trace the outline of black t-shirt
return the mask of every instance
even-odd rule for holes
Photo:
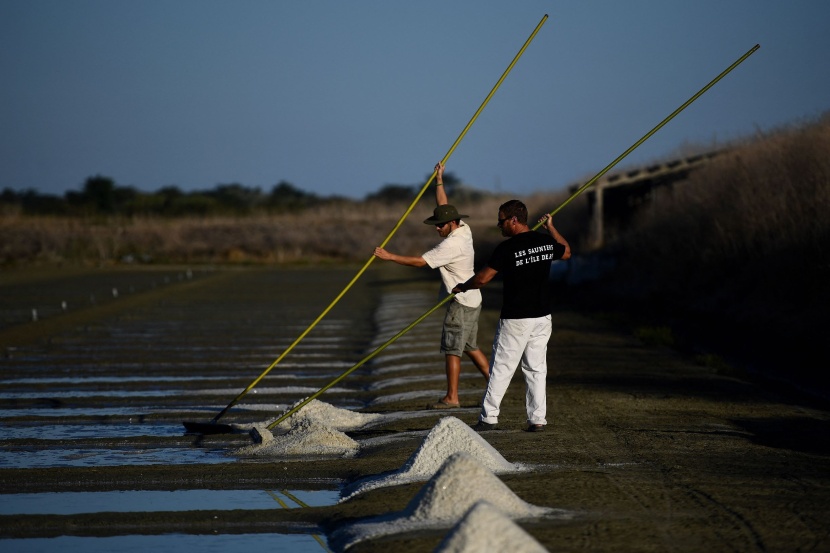
[[[559,259],[564,255],[565,247],[549,235],[533,231],[529,231],[514,236],[499,244],[488,262],[488,266],[497,271],[503,275],[503,303],[500,317],[504,319],[535,318],[550,314],[550,291],[549,276],[551,262]]]

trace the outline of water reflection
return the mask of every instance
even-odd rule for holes
[[[181,425],[170,423],[163,424],[147,423],[124,423],[120,424],[110,423],[92,424],[49,424],[16,426],[0,425],[4,439],[72,440],[77,439],[122,438],[147,436],[160,437],[169,437],[181,435]]]
[[[121,553],[145,553],[149,551],[198,551],[202,553],[249,553],[253,551],[290,551],[294,553],[317,553],[330,551],[320,537],[306,534],[230,534],[208,535],[166,534],[164,535],[132,535],[108,537],[87,537],[65,536],[54,538],[10,539],[0,539],[0,549],[20,553],[41,553],[45,551],[60,551],[64,553],[110,553],[115,550]]]
[[[174,389],[172,390],[51,390],[47,392],[42,391],[28,392],[4,392],[0,393],[0,399],[38,399],[42,398],[47,401],[56,398],[66,399],[71,398],[119,397],[167,397],[181,395],[183,391]],[[196,389],[195,393],[200,392]]]
[[[50,377],[28,378],[7,379],[0,381],[1,385],[20,385],[71,384],[90,384],[113,383],[120,384],[138,382],[188,382],[193,380],[193,376],[99,376],[69,377]],[[227,377],[219,376],[209,377],[199,376],[200,381],[212,380],[219,381],[227,381]]]
[[[0,409],[0,418],[21,417],[57,417],[80,416],[126,416],[145,417],[149,414],[161,410],[147,407],[91,407],[73,408],[44,406],[39,408]],[[193,411],[204,410],[209,410],[192,408],[187,410]]]
[[[0,468],[84,467],[107,466],[125,466],[167,464],[171,465],[207,463],[211,464],[233,462],[234,458],[227,456],[224,450],[209,450],[193,448],[175,448],[125,449],[121,450],[109,449],[90,449],[52,448],[46,449],[30,447],[15,447],[0,450]]]
[[[294,494],[286,490],[281,490],[281,493],[290,500],[301,507],[309,507],[309,505]],[[292,508],[282,500],[277,493],[269,490],[265,491],[285,509]],[[324,539],[321,535],[315,534],[311,536],[322,547],[324,551],[330,551],[326,545]],[[339,498],[339,492],[338,495],[331,504],[336,503]]]
[[[293,506],[280,495],[300,507],[316,507],[336,504],[339,499],[339,490],[283,490],[276,492],[269,490],[204,490],[148,491],[62,492],[7,494],[3,496],[4,500],[0,505],[0,515],[69,515],[102,512],[134,512],[243,509],[248,510],[287,509]]]

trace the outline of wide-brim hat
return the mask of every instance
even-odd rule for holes
[[[452,221],[467,217],[468,215],[459,214],[456,208],[452,205],[448,204],[444,204],[435,208],[434,211],[433,216],[424,220],[424,224],[437,225],[442,225]]]

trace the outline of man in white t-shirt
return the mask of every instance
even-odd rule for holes
[[[436,207],[432,217],[425,220],[425,224],[434,225],[438,233],[444,240],[421,256],[401,256],[378,247],[373,254],[380,259],[392,261],[405,266],[438,268],[442,278],[444,294],[449,294],[458,282],[465,282],[474,275],[474,252],[471,229],[461,219],[468,216],[459,214],[456,208],[448,203],[443,184],[444,165],[440,162],[435,166],[436,176]],[[429,407],[436,409],[460,407],[458,392],[462,353],[466,353],[484,377],[489,381],[489,361],[477,346],[478,319],[481,309],[482,296],[479,290],[473,289],[467,292],[456,294],[447,309],[442,331],[441,352],[445,354],[445,361],[447,380],[447,394]]]

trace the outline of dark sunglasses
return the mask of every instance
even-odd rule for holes
[[[512,219],[512,217],[508,217],[503,219],[499,218],[497,221],[497,226],[500,227],[502,226],[505,221]]]

